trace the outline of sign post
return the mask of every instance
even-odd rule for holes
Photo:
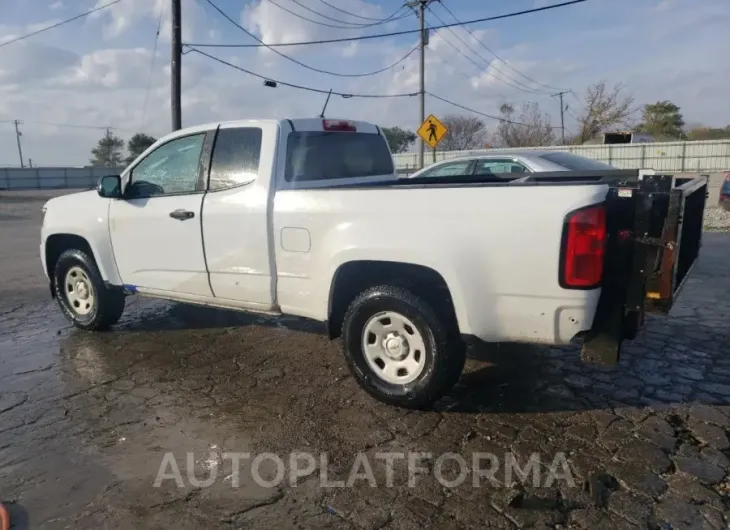
[[[433,162],[436,162],[436,147],[449,131],[446,126],[432,114],[426,119],[417,131],[418,136],[433,149]]]

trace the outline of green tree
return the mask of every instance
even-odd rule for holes
[[[415,141],[416,139],[416,135],[413,131],[406,130],[396,126],[391,128],[383,127],[383,132],[387,140],[393,154],[406,152]]]
[[[658,138],[684,138],[684,127],[685,123],[679,107],[675,104],[667,100],[663,100],[652,104],[648,104],[643,107],[642,114],[642,123],[635,129],[639,132],[644,132],[653,135]]]
[[[127,165],[132,162],[150,146],[156,142],[156,138],[155,138],[143,133],[136,133],[127,141],[127,149],[129,153],[125,161]]]
[[[105,134],[98,142],[96,147],[91,150],[93,158],[90,161],[93,166],[100,167],[120,167],[123,163],[123,155],[124,141],[107,129]]]

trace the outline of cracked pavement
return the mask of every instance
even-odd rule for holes
[[[430,412],[405,411],[377,403],[362,392],[350,376],[337,343],[330,343],[312,323],[294,319],[275,320],[132,297],[121,323],[108,333],[88,333],[71,329],[49,297],[37,254],[41,201],[28,194],[22,201],[0,196],[3,283],[0,287],[0,501],[8,503],[17,528],[323,528],[412,529],[426,528],[723,529],[730,520],[730,325],[730,235],[706,233],[700,260],[669,318],[650,318],[637,340],[628,343],[617,368],[581,364],[576,346],[491,345],[473,349],[459,385]],[[552,484],[506,483],[503,467],[495,475],[502,484],[473,486],[472,476],[454,488],[437,481],[434,461],[425,461],[411,488],[405,460],[395,460],[389,488],[386,467],[376,454],[389,452],[456,453],[470,463],[475,452],[514,457],[522,466],[537,452],[543,478],[555,454],[564,454],[574,485],[558,479]],[[271,488],[258,484],[243,465],[239,484],[233,488],[233,463],[221,456],[226,452],[273,453],[286,461],[293,450],[328,456],[294,486],[284,481]],[[321,471],[327,467],[330,481],[347,479],[360,452],[367,455],[378,487],[360,479],[351,487],[321,487]],[[154,486],[164,455],[171,451],[185,479],[179,488],[173,479]],[[185,472],[194,471],[198,480],[216,475],[210,487],[196,487]],[[270,480],[277,470],[266,461],[260,474]],[[444,474],[453,479],[458,473],[446,464]]]

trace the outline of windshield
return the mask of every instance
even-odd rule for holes
[[[395,170],[390,152],[385,138],[379,134],[348,132],[295,132],[288,135],[285,181],[290,182],[341,179],[393,174]]]
[[[614,170],[614,167],[598,161],[584,157],[563,152],[541,154],[540,157],[548,161],[561,166],[569,170],[577,171],[602,170]]]

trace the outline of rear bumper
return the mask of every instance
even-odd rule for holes
[[[559,345],[569,344],[576,335],[591,329],[601,291],[599,288],[591,291],[582,291],[579,296],[560,298],[547,298],[516,296],[498,296],[491,307],[485,306],[476,318],[470,318],[471,329],[469,333],[481,340],[488,342],[520,342]]]

